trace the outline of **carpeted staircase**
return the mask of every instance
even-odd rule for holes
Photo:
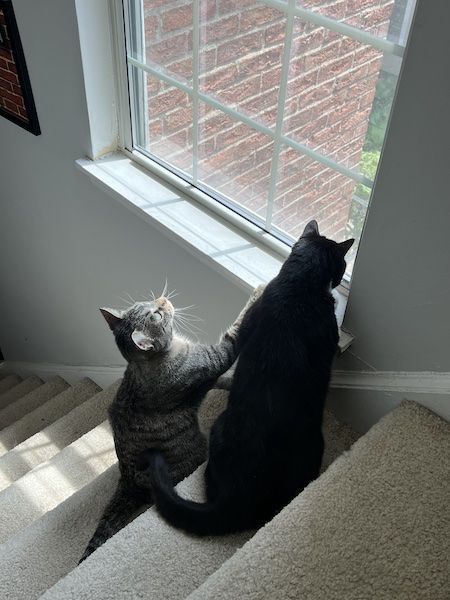
[[[150,507],[78,567],[77,563],[116,484],[118,471],[112,436],[107,420],[107,409],[117,389],[117,383],[104,390],[87,378],[71,386],[58,376],[45,382],[34,376],[23,380],[18,376],[0,373],[0,598],[6,600],[31,600],[42,597],[48,600],[196,599],[290,599],[327,600],[384,598],[449,600],[450,596],[450,425],[417,404],[407,401],[361,438],[327,412],[324,425],[326,444],[322,475],[260,531],[200,540],[169,527]],[[226,404],[226,392],[215,390],[209,393],[200,410],[200,420],[205,432]],[[195,499],[202,499],[202,466],[178,486],[182,494]]]

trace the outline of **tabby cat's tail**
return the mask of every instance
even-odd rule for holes
[[[223,503],[199,503],[184,499],[177,494],[173,484],[164,458],[160,452],[156,450],[150,449],[142,452],[140,468],[149,468],[152,484],[152,491],[155,503],[160,514],[172,525],[185,531],[199,535],[225,534],[237,530],[230,521],[228,511]]]
[[[148,492],[139,490],[136,486],[130,484],[120,478],[116,491],[105,509],[97,528],[89,542],[78,564],[85,560],[88,556],[126,525],[136,514],[142,506],[152,502]]]

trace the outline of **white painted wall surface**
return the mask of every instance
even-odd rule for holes
[[[246,294],[197,260],[102,192],[75,168],[75,159],[90,153],[90,140],[74,2],[70,0],[43,0],[37,3],[29,0],[17,0],[14,4],[43,135],[35,137],[4,119],[0,119],[1,170],[0,175],[1,214],[0,245],[0,345],[6,358],[12,360],[91,365],[121,364],[122,358],[115,348],[112,336],[98,311],[98,306],[123,304],[118,295],[145,293],[152,287],[160,291],[167,275],[170,288],[176,288],[180,293],[176,300],[183,305],[197,304],[208,339],[214,339],[238,313],[246,298]]]

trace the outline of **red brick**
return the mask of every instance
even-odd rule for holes
[[[351,68],[353,64],[353,55],[349,55],[342,58],[338,58],[338,59],[321,67],[317,76],[317,84],[321,84],[322,82],[327,80],[336,78],[343,73],[347,73]]]
[[[230,129],[224,132],[217,135],[216,142],[216,146],[217,150],[220,150],[234,144],[239,141],[247,137],[249,133],[249,127],[244,124],[240,123],[235,125]]]
[[[10,111],[16,114],[18,114],[20,115],[19,109],[20,107],[14,102],[12,102],[6,98],[3,98],[2,100],[5,107]]]
[[[10,61],[9,61],[5,58],[0,57],[0,70],[9,70],[9,64],[11,64]]]
[[[256,72],[261,72],[264,74],[270,69],[276,65],[281,72],[282,45],[258,52],[259,53],[248,58],[243,59],[238,62],[239,74],[242,77],[252,77]]]
[[[172,132],[177,130],[183,127],[189,126],[192,122],[192,109],[189,107],[183,107],[175,110],[164,117],[164,132]]]
[[[266,27],[269,23],[273,23],[275,21],[281,20],[285,23],[285,17],[280,11],[264,6],[257,6],[257,7],[242,11],[240,17],[240,27],[242,33],[258,28]]]
[[[8,68],[10,72],[17,74],[17,69],[15,63],[16,62],[9,61],[8,64]]]
[[[186,105],[188,100],[186,93],[180,90],[174,88],[156,96],[151,96],[148,101],[148,106],[150,115],[155,116],[165,113],[182,105]]]
[[[153,43],[156,39],[157,34],[159,25],[159,20],[157,15],[147,15],[144,20],[145,33],[145,37],[147,44],[149,41]]]
[[[266,47],[274,44],[280,43],[284,43],[286,26],[284,22],[276,23],[269,26],[265,28],[264,35],[264,41]]]
[[[2,73],[0,70],[0,88],[5,90],[12,91],[14,83],[13,85],[11,82],[1,79]]]
[[[8,70],[8,71],[2,69],[1,71],[0,69],[0,79],[6,80],[13,83],[18,84],[18,78],[17,74],[14,73]]]
[[[235,64],[234,64],[219,68],[212,70],[212,71],[202,75],[200,79],[200,86],[201,90],[207,93],[212,92],[216,92],[219,90],[226,90],[237,81],[238,75],[238,70]]]
[[[252,78],[243,80],[242,82],[221,92],[220,95],[221,100],[227,102],[231,105],[237,104],[259,93],[260,89],[261,79],[259,75]]]
[[[237,12],[241,10],[245,7],[255,4],[255,0],[217,0],[217,5],[218,11],[220,15],[226,14],[232,12]]]
[[[161,119],[157,119],[149,122],[149,133],[150,139],[159,137],[161,136],[163,132],[162,121]]]
[[[205,22],[213,20],[217,15],[217,4],[216,0],[200,0],[200,16],[201,22]]]
[[[198,154],[200,159],[206,156],[206,157],[211,155],[215,150],[215,142],[214,138],[211,138],[206,140],[198,143]]]
[[[219,65],[225,64],[227,62],[236,60],[236,57],[241,57],[250,51],[258,49],[261,47],[263,36],[262,31],[257,31],[246,35],[238,37],[228,42],[226,42],[220,45],[217,50],[217,61]]]
[[[165,65],[177,58],[184,58],[188,51],[188,37],[187,33],[182,33],[151,45],[147,47],[147,56],[150,61]]]
[[[23,118],[27,120],[28,120],[28,115],[26,109],[22,108],[23,107],[18,107],[19,115]]]
[[[209,23],[201,27],[200,39],[202,44],[215,43],[229,37],[234,36],[238,33],[239,27],[239,19],[237,15],[232,15],[232,16],[220,19],[220,20]]]
[[[339,40],[324,47],[316,48],[313,52],[308,52],[308,50],[305,46],[304,50],[307,54],[304,57],[303,67],[305,71],[316,68],[321,67],[330,60],[331,60],[339,56]],[[298,51],[302,53],[303,46],[302,44]]]
[[[21,85],[19,85],[12,83],[11,84],[12,88],[12,92],[18,95],[22,96],[22,90],[20,86]]]
[[[280,81],[281,71],[280,66],[275,67],[275,68],[268,70],[262,74],[261,87],[262,90],[268,90],[276,86],[279,87]]]
[[[17,106],[22,106],[23,108],[25,107],[23,97],[20,95],[15,94],[7,90],[3,90],[2,94],[1,94],[3,98],[6,98]]]
[[[211,137],[216,135],[222,132],[228,128],[234,123],[226,114],[218,113],[213,116],[205,120],[204,119],[200,120],[199,126],[200,128],[200,137],[203,139]]]
[[[144,0],[144,15],[147,11],[151,11],[165,4],[167,4],[167,0]]]
[[[162,23],[162,28],[164,32],[174,31],[190,27],[192,27],[192,3],[185,4],[187,5],[168,10],[161,15]]]

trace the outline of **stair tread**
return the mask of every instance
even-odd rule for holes
[[[9,374],[0,380],[0,394],[2,394],[18,384],[22,381],[21,377],[15,374]]]
[[[0,492],[0,545],[16,533],[29,525],[48,511],[52,509],[76,491],[91,481],[117,460],[115,453],[113,439],[109,423],[105,421],[62,450],[50,460],[37,466],[22,477]]]
[[[0,598],[11,600],[33,600],[38,597],[65,575],[75,568],[101,516],[102,511],[118,481],[119,475],[118,463],[116,463],[60,504],[9,539],[4,544],[0,544]]]
[[[0,410],[5,408],[14,402],[43,384],[43,381],[38,377],[33,375],[25,379],[1,394],[0,397]]]
[[[314,482],[190,596],[188,600],[205,600],[210,598],[250,600],[300,598],[335,600],[369,598],[395,598],[399,600],[414,598],[446,599],[450,597],[448,558],[450,551],[450,520],[448,516],[448,500],[450,493],[450,425],[417,403],[405,402],[377,424],[353,446],[352,450],[339,458],[320,479]],[[57,600],[70,597],[63,592]]]
[[[0,431],[0,456],[7,452],[15,446],[49,425],[89,398],[102,389],[89,378],[85,378],[73,386],[69,386],[63,391],[49,399],[43,404],[16,421],[14,423]]]
[[[20,398],[0,411],[0,430],[10,425],[15,421],[19,419],[42,404],[55,395],[67,388],[70,385],[60,377],[56,376]]]
[[[117,598],[128,597],[130,586],[124,573],[145,571],[145,579],[133,589],[133,597],[160,598],[183,598],[198,585],[244,543],[251,533],[201,540],[188,536],[169,527],[162,521],[154,509],[150,508],[89,558],[69,578],[88,566],[89,585],[77,589],[74,598],[107,597],[105,588],[114,589]],[[89,484],[8,541],[0,553],[0,596],[9,584],[15,590],[11,600],[18,600],[24,597],[31,600],[74,568],[97,524],[102,511],[115,488],[118,472],[116,464]],[[329,462],[355,437],[347,428],[328,415],[325,423]],[[202,467],[179,485],[192,496],[200,499],[203,486]],[[223,410],[226,393],[214,391],[215,398],[210,398],[210,415]],[[24,575],[28,569],[39,574],[39,581],[33,581]],[[98,574],[109,572],[105,587],[98,579],[105,579]],[[202,420],[210,423],[214,420],[202,414]],[[189,560],[182,561],[184,555],[189,556]],[[176,572],[178,577],[173,577],[171,572]],[[113,563],[114,573],[109,571]],[[55,591],[54,598],[59,597]]]
[[[120,382],[120,380],[104,390],[99,392],[41,431],[33,435],[0,458],[0,490],[4,489],[12,483],[25,475],[28,471],[49,460],[61,451],[65,446],[69,445],[95,427],[107,418],[107,410],[114,397]]]

